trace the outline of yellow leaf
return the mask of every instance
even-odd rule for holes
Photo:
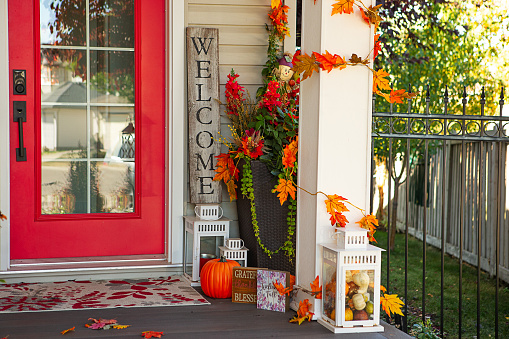
[[[132,325],[114,325],[113,328],[116,329],[124,329],[131,326]]]
[[[404,302],[400,299],[399,299],[397,294],[390,295],[386,294],[380,296],[380,301],[383,309],[389,316],[390,318],[391,314],[391,313],[398,314],[402,316],[404,316],[405,315],[401,312],[401,308],[404,304]]]
[[[385,287],[382,285],[380,285],[380,288],[381,292],[385,293],[387,291]]]
[[[355,2],[355,0],[337,0],[337,2],[331,6],[333,6],[332,14],[330,15],[341,14],[343,13],[348,14],[353,13],[353,6]]]
[[[271,8],[275,8],[280,6],[281,4],[281,0],[271,0]]]
[[[391,90],[391,88],[389,84],[389,79],[385,78],[390,75],[382,69],[380,69],[373,74],[374,79],[373,80],[373,91],[377,93],[380,90],[386,89],[387,90]]]

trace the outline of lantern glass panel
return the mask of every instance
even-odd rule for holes
[[[219,257],[219,246],[223,246],[224,238],[223,236],[201,236],[200,239],[200,254],[206,254],[213,255],[217,257]]]
[[[374,302],[375,298],[374,293],[374,288],[375,270],[346,270],[345,279],[345,291],[347,291],[345,297],[345,321],[373,320],[374,306]]]
[[[322,294],[323,296],[322,304],[323,310],[323,315],[331,320],[335,323],[336,321],[336,295],[337,287],[336,289],[337,277],[337,253],[326,248],[323,248],[323,265],[322,269],[323,285],[322,285],[324,290]]]
[[[193,253],[194,247],[193,234],[191,233],[186,232],[186,237],[185,242],[186,240],[185,249],[184,268],[184,272],[190,276],[194,275],[193,274]]]

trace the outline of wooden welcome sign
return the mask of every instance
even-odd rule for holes
[[[190,178],[190,203],[221,203],[221,187],[219,181],[212,181],[215,174],[216,157],[220,152],[220,144],[213,139],[219,137],[220,125],[219,103],[216,101],[219,97],[219,75],[218,29],[193,27],[187,27],[187,59],[188,81],[189,160]]]

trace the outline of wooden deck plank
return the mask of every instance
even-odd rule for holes
[[[389,326],[384,333],[339,335],[335,335],[316,322],[307,322],[301,325],[288,323],[289,319],[294,316],[295,312],[291,311],[284,313],[257,310],[255,305],[235,303],[228,299],[214,299],[208,298],[212,305],[139,308],[128,308],[43,312],[17,313],[0,313],[0,337],[9,335],[8,339],[55,338],[60,337],[60,331],[76,326],[75,332],[67,334],[66,338],[140,338],[141,332],[149,330],[165,332],[163,338],[177,337],[182,338],[263,338],[268,337],[291,338],[333,338],[364,339],[411,338],[405,334]],[[91,330],[84,327],[90,317],[109,319],[115,318],[121,324],[127,324],[132,326],[123,330]]]

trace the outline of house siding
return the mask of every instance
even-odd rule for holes
[[[208,27],[219,29],[219,59],[220,99],[222,103],[226,101],[224,93],[227,76],[233,68],[240,76],[237,81],[255,98],[257,89],[263,84],[261,73],[267,59],[268,37],[266,26],[269,22],[267,14],[270,8],[270,0],[187,0],[187,7],[186,26]],[[236,205],[235,201],[230,202],[226,187],[223,185],[222,201],[221,205],[225,216],[233,220],[230,225],[230,237],[239,237]],[[221,106],[221,134],[225,137],[231,136],[228,126],[229,121]],[[285,50],[293,51],[295,44],[294,39],[288,37],[285,41]],[[190,215],[194,214],[194,204],[187,203],[185,214]],[[294,27],[290,27],[290,31],[294,32]],[[185,199],[189,202],[189,193]],[[223,152],[228,149],[223,145]]]

